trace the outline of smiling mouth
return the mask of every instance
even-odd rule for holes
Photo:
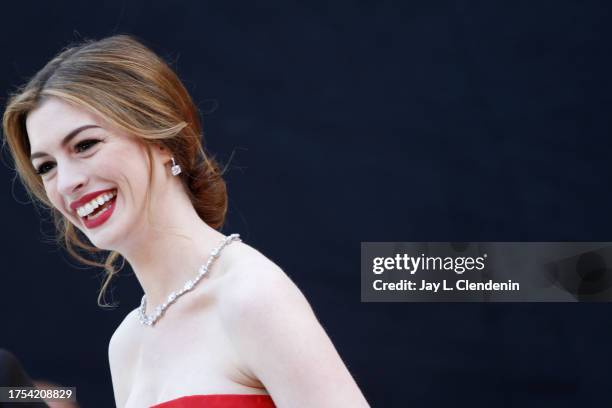
[[[96,219],[109,209],[110,205],[115,201],[116,197],[116,196],[96,209],[90,214],[85,216],[86,219],[91,221]]]
[[[80,218],[84,220],[95,220],[107,211],[108,211],[112,204],[116,200],[117,194],[117,190],[113,190],[108,192],[104,193],[92,200],[84,206],[80,207],[76,211]]]

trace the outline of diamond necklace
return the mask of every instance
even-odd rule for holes
[[[140,306],[138,310],[139,318],[140,322],[145,325],[153,326],[164,313],[167,308],[172,304],[181,296],[187,292],[191,291],[195,286],[208,271],[215,259],[219,257],[220,253],[224,247],[235,241],[241,241],[238,234],[231,234],[223,239],[220,245],[212,250],[206,263],[200,266],[197,276],[192,279],[187,281],[181,289],[173,292],[168,296],[166,302],[156,307],[154,311],[150,316],[146,315],[146,295],[143,295]]]

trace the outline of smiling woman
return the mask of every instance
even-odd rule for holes
[[[127,36],[114,36],[101,41],[92,41],[66,48],[11,97],[3,117],[4,133],[21,179],[29,192],[52,211],[58,231],[58,241],[64,241],[67,249],[74,257],[89,265],[104,266],[108,274],[98,299],[101,304],[106,287],[117,270],[114,265],[119,257],[119,252],[111,248],[90,245],[76,230],[81,224],[69,222],[70,218],[54,200],[45,187],[46,182],[53,179],[54,169],[58,164],[44,147],[35,146],[39,139],[48,143],[50,134],[60,139],[58,146],[73,153],[73,158],[92,155],[89,150],[98,150],[97,144],[112,130],[125,141],[131,137],[133,142],[139,144],[138,154],[145,153],[152,163],[153,146],[159,146],[164,152],[172,152],[184,170],[179,180],[198,214],[211,228],[219,228],[223,223],[227,207],[226,189],[217,163],[205,153],[201,143],[201,127],[197,110],[185,88],[164,61],[136,40]],[[111,250],[104,265],[79,255],[74,247],[96,253]],[[50,122],[45,124],[45,117],[37,123],[31,119],[35,110],[41,111]],[[128,151],[119,156],[129,160],[138,157],[128,155]],[[55,118],[66,118],[67,113],[72,120],[56,122]]]
[[[218,165],[203,149],[198,111],[175,72],[156,54],[132,36],[120,35],[97,41],[86,41],[63,50],[10,98],[3,119],[4,134],[22,182],[31,194],[53,212],[60,238],[72,254],[88,264],[103,266],[108,274],[97,301],[117,270],[114,263],[121,257],[130,264],[145,293],[139,307],[126,316],[109,341],[109,359],[117,407],[161,406],[166,407],[365,407],[369,406],[301,291],[279,267],[255,249],[241,242],[237,233],[226,237],[218,231],[224,222],[227,206],[227,191]],[[110,252],[104,264],[80,256],[74,247],[94,252]]]

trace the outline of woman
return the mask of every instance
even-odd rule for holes
[[[87,41],[62,51],[10,99],[3,117],[4,133],[21,179],[31,194],[52,210],[60,234],[70,252],[89,264],[75,250],[111,251],[104,264],[108,273],[100,297],[116,270],[114,266],[119,255],[130,264],[145,293],[140,307],[128,314],[110,339],[109,358],[117,407],[276,407],[364,407],[369,406],[301,292],[277,265],[233,235],[226,237],[218,231],[224,221],[227,205],[226,189],[217,164],[205,152],[201,143],[201,127],[196,106],[172,69],[148,48],[131,36],[119,35],[96,41]]]

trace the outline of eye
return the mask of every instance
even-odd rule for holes
[[[53,168],[53,163],[51,162],[44,162],[36,169],[36,173],[39,175],[43,175],[49,171]]]
[[[75,150],[78,152],[82,152],[87,150],[99,142],[99,140],[92,139],[88,139],[80,142],[75,146]]]

